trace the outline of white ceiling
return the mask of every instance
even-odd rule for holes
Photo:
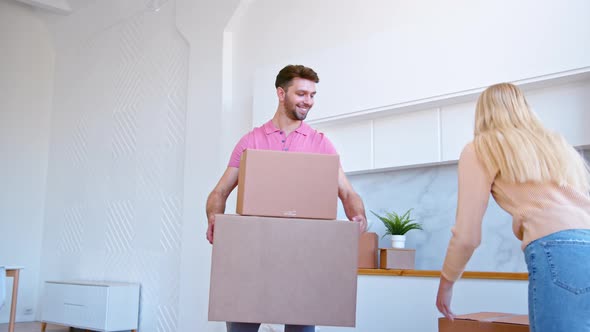
[[[65,15],[72,13],[72,8],[70,4],[71,0],[16,0],[22,3],[28,4],[34,7],[49,11],[50,12]]]
[[[42,12],[63,15],[67,15],[87,7],[98,0],[15,0],[15,1],[33,6],[35,8],[42,10]],[[169,0],[144,0],[146,8],[157,11]],[[127,0],[120,0],[125,1]]]

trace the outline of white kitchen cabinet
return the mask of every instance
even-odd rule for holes
[[[590,145],[590,80],[585,80],[587,81],[571,83],[563,85],[525,92],[528,102],[545,126],[563,135],[569,143],[575,146],[585,146]]]
[[[428,110],[398,114],[383,118],[374,119],[374,148],[375,168],[386,168],[422,164],[432,163],[440,161],[440,143],[439,109],[432,109]]]
[[[590,80],[580,82],[576,82],[525,91],[525,95],[532,109],[538,116],[540,120],[546,127],[563,135],[569,143],[575,146],[590,146],[590,112],[587,111],[590,104]],[[458,160],[464,146],[473,139],[476,101],[468,102],[441,107],[441,136],[442,162]]]
[[[327,127],[318,127],[317,129],[325,134],[335,146],[340,156],[340,160],[344,171],[349,172],[367,170],[373,168],[372,129],[372,120],[364,120],[358,122],[335,125]]]
[[[473,140],[474,134],[475,108],[475,101],[446,106],[441,109],[441,145],[442,155],[441,162],[458,160],[463,149],[466,144]]]
[[[476,101],[481,91],[471,91],[443,100],[425,102],[422,110],[418,104],[401,110],[396,114],[387,113],[358,116],[357,120],[342,118],[318,123],[317,128],[327,134],[339,151],[344,170],[348,172],[358,172],[452,162],[457,161],[464,146],[473,139]],[[533,110],[546,127],[563,135],[569,143],[577,147],[590,147],[590,71],[579,74],[519,84]]]
[[[45,286],[45,294],[43,300],[42,315],[43,329],[44,331],[46,323],[51,323],[96,331],[136,331],[138,327],[140,285],[131,283],[101,282],[73,281],[46,281]]]

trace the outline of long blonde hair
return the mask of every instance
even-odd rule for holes
[[[479,96],[476,107],[474,139],[474,144],[477,156],[490,172],[497,172],[497,177],[510,183],[554,183],[562,186],[568,184],[586,193],[590,190],[590,176],[589,167],[579,153],[560,135],[545,128],[531,110],[521,90],[513,84],[501,83],[489,87]]]

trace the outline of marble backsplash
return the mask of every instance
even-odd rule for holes
[[[440,270],[451,234],[450,230],[454,223],[457,197],[457,164],[451,164],[372,173],[351,175],[348,179],[364,200],[371,231],[380,235],[379,248],[391,247],[389,237],[380,238],[386,232],[383,224],[370,211],[380,214],[386,211],[404,212],[412,208],[412,217],[422,223],[424,230],[413,230],[407,233],[406,248],[416,248],[416,269],[425,270]],[[511,226],[512,220],[511,216],[501,209],[490,196],[489,205],[483,220],[481,245],[475,252],[467,266],[467,271],[527,272],[520,241],[513,235]],[[584,150],[582,154],[590,163],[590,150]],[[345,218],[344,212],[340,204],[338,214],[339,218]]]

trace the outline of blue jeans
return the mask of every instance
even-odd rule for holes
[[[227,322],[227,332],[257,332],[261,324],[259,323],[247,323],[231,322]],[[315,326],[297,325],[285,325],[285,332],[315,332]]]
[[[590,230],[567,230],[557,232],[531,242],[525,249],[525,258],[529,273],[529,292],[528,299],[530,327],[530,332],[579,332],[590,331]]]

